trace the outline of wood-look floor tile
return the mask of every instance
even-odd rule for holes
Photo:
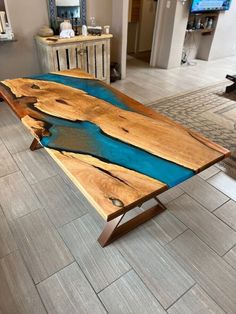
[[[174,187],[170,189],[159,195],[158,194],[158,198],[162,203],[166,204],[177,198],[185,192],[177,186],[175,187]]]
[[[0,143],[0,177],[2,177],[17,171],[18,169],[18,168],[10,154],[3,143]]]
[[[87,209],[87,211],[92,213],[95,211],[96,213],[96,210],[88,200],[85,196],[79,189],[65,173],[62,169],[60,169],[60,173],[59,175],[68,186],[70,190],[74,192],[75,196],[76,195],[78,199],[79,197],[80,202],[83,206],[83,207]]]
[[[215,166],[212,166],[203,171],[198,174],[202,179],[206,180],[210,178],[212,176],[218,173],[219,171],[220,173],[220,169]]]
[[[51,158],[48,154],[44,149],[41,149],[36,151],[31,152],[33,151],[28,150],[14,154],[13,156],[19,168],[20,168],[27,180],[30,184],[34,184],[57,174],[56,170],[53,167],[52,163],[49,162],[49,158]]]
[[[0,313],[5,314],[11,314],[15,313],[24,314],[28,313],[41,314],[46,313],[46,312],[31,278],[30,277],[19,253],[16,251],[0,259]]]
[[[187,228],[184,224],[167,210],[160,214],[150,221],[146,222],[144,226],[147,231],[151,233],[160,244],[164,245],[171,241],[186,230]]]
[[[230,200],[214,212],[214,214],[226,223],[232,228],[236,231],[236,202]]]
[[[37,211],[15,220],[10,223],[11,228],[25,262],[35,283],[37,283],[47,278],[56,272],[74,261],[74,259],[65,245],[57,231],[50,221],[46,214],[43,210],[37,210]]]
[[[4,256],[17,249],[17,246],[15,242],[6,219],[2,211],[1,206],[0,208],[0,258],[2,258]]]
[[[153,313],[158,314],[162,314],[167,313],[160,304],[154,297],[141,280],[133,270],[124,275],[101,292],[99,296],[106,308],[108,313],[117,314],[126,314],[130,313],[141,314],[148,314]]]
[[[29,131],[25,128],[21,122],[16,116],[13,112],[5,103],[1,103],[0,110],[0,136],[7,148],[10,153],[16,153],[25,150],[29,147],[31,143],[33,138]]]
[[[23,125],[17,124],[18,125],[10,126],[0,127],[1,137],[5,145],[10,153],[15,153],[28,149],[32,142],[33,138],[30,134],[29,131],[25,130]]]
[[[196,176],[186,181],[180,185],[181,188],[193,198],[210,211],[213,211],[227,201],[229,198],[209,184],[201,178],[198,176]]]
[[[95,211],[96,213],[96,209],[93,206],[88,200],[85,196],[73,182],[65,173],[59,166],[56,167],[60,169],[58,169],[57,172],[59,175],[68,186],[70,190],[74,192],[77,197],[79,198],[80,202],[83,206],[83,207],[87,209],[88,212],[92,213]],[[54,161],[53,161],[54,163],[56,162]]]
[[[234,247],[226,254],[225,254],[224,258],[236,271],[236,246]]]
[[[20,217],[42,207],[39,201],[28,183],[24,177],[21,172],[16,172],[7,176],[0,178],[0,203],[5,214],[8,219],[14,219]]]
[[[220,172],[209,179],[208,182],[219,190],[226,194],[229,197],[235,201],[236,201],[236,180],[223,172]]]
[[[123,255],[145,284],[151,291],[154,296],[155,296],[165,309],[171,305],[195,283],[194,281],[178,263],[168,253],[144,227],[142,226],[131,232],[117,241],[116,245]]]
[[[12,126],[16,124],[20,124],[21,122],[17,117],[16,115],[9,106],[6,102],[1,102],[0,105],[0,127],[9,126],[9,125]]]
[[[44,281],[38,284],[38,289],[47,310],[49,314],[50,313],[57,314],[55,313],[68,314],[66,313],[74,314],[88,314],[92,313],[96,314],[107,313],[93,290],[82,272],[76,263],[73,263]]]
[[[183,296],[171,307],[168,309],[168,313],[171,314],[201,314],[199,313],[206,314],[225,314],[225,313],[198,285],[197,285],[192,288]]]
[[[231,248],[236,244],[236,232],[234,231],[220,220],[212,213],[207,210],[189,196],[185,194],[168,204],[168,207],[171,212],[189,228],[201,239],[206,243],[220,255],[223,255]]]
[[[189,229],[170,243],[165,247],[173,256],[185,269],[217,304],[228,314],[235,314],[236,304],[235,292],[236,290],[236,271],[195,235]]]
[[[59,229],[60,234],[77,261],[79,265],[94,288],[96,292],[99,292],[130,269],[129,265],[120,254],[114,245],[110,245],[104,248],[103,249],[97,241],[97,239],[102,230],[100,220],[94,218],[89,215],[86,215],[66,225]]]
[[[87,209],[77,196],[65,183],[62,178],[58,176],[55,176],[39,182],[33,185],[32,186],[36,194],[39,198],[52,222],[57,227],[61,226],[83,215],[87,212]]]

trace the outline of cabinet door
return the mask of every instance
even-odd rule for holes
[[[76,68],[80,68],[84,70],[83,53],[83,44],[79,43],[74,44],[66,45],[61,45],[57,47],[53,47],[54,62],[55,68],[56,71],[60,71],[70,69]]]
[[[110,59],[110,52],[109,41],[105,40],[98,40],[100,41],[96,41],[86,42],[84,44],[84,49],[85,53],[82,58],[83,58],[84,67],[83,69],[94,76],[98,79],[103,80],[109,80],[109,75],[110,71],[109,67]]]

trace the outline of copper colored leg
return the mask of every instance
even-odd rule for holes
[[[98,241],[103,248],[115,240],[142,224],[151,219],[165,210],[167,208],[156,198],[155,198],[158,202],[159,203],[155,206],[139,214],[133,218],[126,222],[122,224],[120,224],[125,215],[126,214],[123,214],[112,220],[106,223],[105,227],[103,231],[98,239]]]
[[[34,151],[39,149],[42,148],[41,144],[39,142],[35,137],[34,140],[33,140],[31,145],[30,148],[31,151]]]

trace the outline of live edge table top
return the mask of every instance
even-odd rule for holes
[[[103,217],[108,221],[118,216],[132,208],[191,177],[195,174],[230,155],[229,151],[198,134],[185,128],[166,117],[149,109],[137,102],[78,69],[34,76],[30,78],[21,78],[3,81],[0,85],[0,93],[25,125],[46,149]]]

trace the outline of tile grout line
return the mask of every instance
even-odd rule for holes
[[[218,187],[214,186],[211,182],[208,182],[208,180],[205,181],[218,191],[227,197],[235,202],[236,200],[232,199],[229,195],[225,194],[225,192],[221,191]],[[219,174],[220,172],[216,173],[218,174],[216,174],[210,178],[208,179],[210,179]],[[225,172],[221,171],[221,174],[222,173],[226,175],[227,176],[228,176]],[[235,180],[234,177],[233,179]],[[231,176],[230,178],[232,178]]]
[[[196,202],[202,207],[209,213],[211,214],[221,221],[226,225],[233,231],[236,232],[233,228],[224,221],[219,217],[215,214],[215,211],[219,209],[219,208],[223,206],[230,201],[232,201],[232,199],[230,198],[226,201],[220,205],[215,209],[212,211],[211,211],[208,209],[197,200],[191,196],[191,195],[186,192],[184,193],[189,196],[192,200]],[[183,195],[182,193],[181,197]]]
[[[165,309],[168,313],[168,311],[174,304],[175,304],[185,295],[193,288],[197,285],[197,282],[194,280],[195,283],[191,286],[179,297],[168,307]]]
[[[226,225],[233,231],[236,233],[236,230],[225,221],[220,217],[218,217],[213,211],[212,214]],[[223,204],[224,205],[227,203]]]
[[[212,213],[216,210],[222,206],[227,202],[230,200],[231,200],[231,198],[220,191],[219,190],[217,191],[221,193],[228,198],[227,200],[213,210],[211,211],[208,209],[196,199],[191,195],[189,194],[191,193],[187,192],[180,186],[180,189],[184,191],[184,193],[188,195],[190,197],[196,202],[209,212]],[[204,180],[207,184],[208,182]],[[179,196],[179,197],[183,195],[183,194]]]
[[[192,230],[190,228],[186,226],[186,229],[179,234],[168,242],[163,246],[164,248],[169,244],[173,242],[175,240],[185,232],[188,230]]]
[[[228,251],[227,250],[225,254],[221,256],[222,258],[226,256],[225,255],[231,251],[232,249],[236,248],[236,244],[234,244]],[[224,260],[225,260],[225,259],[224,258]],[[232,267],[232,266],[231,265],[231,267]]]
[[[17,247],[18,248],[7,255],[5,256],[8,256],[14,252],[18,252],[19,255],[25,268],[28,275],[32,283],[32,284],[34,287],[38,296],[39,296],[40,301],[41,301],[43,306],[46,311],[46,313],[48,313],[39,293],[36,287],[36,285],[31,274],[27,265],[24,259],[21,251],[19,247],[17,242],[15,240]],[[14,240],[15,238],[13,234]]]
[[[131,267],[130,269],[124,272],[124,273],[119,276],[105,287],[97,292],[95,293],[98,295],[102,292],[108,288],[117,281],[119,280],[124,276],[133,270],[135,270]]]
[[[164,306],[162,304],[154,294],[150,288],[149,290],[149,288],[143,280],[139,275],[137,272],[130,264],[128,260],[127,262],[130,266],[131,267],[131,271],[132,269],[138,277],[147,289],[151,294],[154,297],[164,310],[166,310]],[[161,246],[157,239],[154,240],[165,250],[167,254],[173,258],[173,256],[164,248],[166,247]],[[118,250],[125,260],[127,260],[123,253],[122,252],[119,248],[118,246]],[[194,282],[193,287],[196,283],[196,282],[188,272],[186,272],[188,275]],[[176,262],[179,266],[179,267],[183,268],[179,262],[177,260]],[[183,233],[186,231],[187,231],[186,229]],[[180,236],[179,234],[177,237]],[[184,294],[187,292],[182,293]]]
[[[227,314],[217,302],[216,300],[209,295],[201,285],[199,282],[194,279],[194,280],[199,287],[201,287],[201,288],[209,297],[211,299],[222,309],[225,314]],[[172,250],[169,251],[168,249],[168,252],[172,257],[176,259],[176,256],[181,259],[179,260],[183,259],[176,253],[170,251]],[[205,244],[205,242],[198,238],[198,240],[204,244]],[[192,275],[186,270],[185,270],[190,276]],[[211,248],[209,249],[214,252]],[[219,290],[223,292],[221,289]]]
[[[206,244],[205,240],[201,239],[195,232],[196,231],[193,231],[189,226],[188,229],[184,231],[181,235],[186,231],[189,230],[200,240],[209,248],[217,254],[217,256],[221,257],[222,259],[222,255],[223,257],[225,253],[224,253],[221,255],[207,243]],[[168,245],[170,243],[169,241]],[[167,245],[166,243],[165,247]],[[234,243],[233,247],[235,245]],[[175,238],[176,239],[178,236]]]

